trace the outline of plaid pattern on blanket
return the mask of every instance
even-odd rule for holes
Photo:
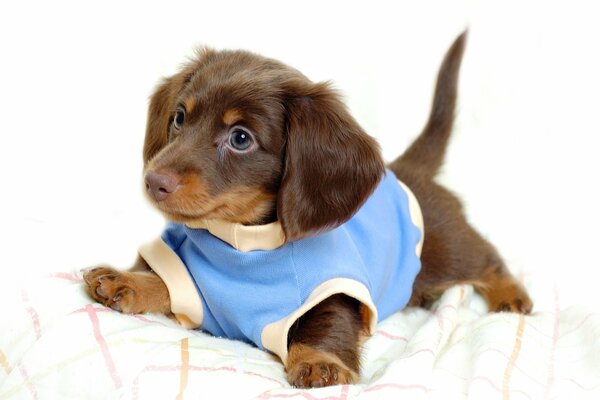
[[[31,282],[24,287],[13,287],[0,294],[4,307],[0,332],[0,399],[120,398],[133,399],[164,398],[201,398],[210,392],[215,398],[304,399],[397,398],[484,399],[600,399],[600,315],[578,307],[561,310],[557,290],[531,292],[534,298],[549,295],[554,311],[536,313],[527,317],[509,313],[487,314],[481,300],[468,285],[450,288],[432,310],[406,309],[383,321],[365,346],[361,384],[300,391],[289,386],[282,366],[275,357],[246,344],[183,329],[166,317],[153,315],[124,315],[91,302],[85,293],[80,276],[74,273],[55,273],[48,277]]]

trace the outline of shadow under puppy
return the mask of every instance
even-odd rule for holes
[[[349,113],[336,92],[326,83],[313,83],[301,73],[277,61],[246,52],[202,50],[179,73],[162,81],[151,98],[144,149],[145,183],[150,201],[171,221],[160,239],[141,248],[135,266],[125,273],[106,266],[85,271],[84,277],[89,294],[98,302],[126,313],[157,312],[175,316],[182,325],[253,343],[280,356],[291,384],[301,388],[358,382],[361,341],[372,332],[377,321],[409,305],[427,306],[452,284],[471,283],[485,297],[492,311],[531,312],[532,303],[524,289],[510,274],[497,251],[468,224],[457,197],[433,181],[443,159],[453,122],[458,76],[465,43],[465,33],[451,46],[440,68],[431,114],[424,130],[406,152],[386,168],[375,140],[366,134]]]

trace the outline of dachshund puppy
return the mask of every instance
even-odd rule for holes
[[[170,221],[161,238],[141,248],[135,266],[126,272],[103,266],[85,271],[84,278],[91,298],[123,313],[157,312],[173,316],[185,327],[203,329],[215,335],[247,341],[280,356],[291,384],[298,387],[316,387],[357,382],[359,375],[360,344],[380,320],[408,305],[429,306],[446,288],[459,283],[470,283],[483,295],[492,311],[530,312],[533,304],[522,286],[511,275],[497,251],[468,224],[457,198],[434,181],[445,154],[453,123],[458,77],[465,41],[463,33],[450,48],[440,68],[430,117],[423,131],[405,153],[385,168],[377,143],[353,119],[335,91],[327,83],[313,83],[301,73],[277,61],[242,51],[201,50],[179,73],[162,81],[151,98],[143,153],[146,191],[150,200]]]

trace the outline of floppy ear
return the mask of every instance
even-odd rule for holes
[[[175,76],[164,80],[157,88],[150,98],[150,102],[147,119],[146,130],[143,154],[144,165],[165,146],[168,142],[168,133],[171,115],[174,106],[175,97],[177,93],[175,86]]]
[[[144,166],[164,147],[168,144],[168,134],[172,116],[177,106],[176,102],[179,94],[195,72],[201,65],[203,61],[214,55],[214,51],[208,48],[201,48],[196,51],[195,57],[185,64],[177,74],[165,79],[159,84],[150,98],[150,102],[147,119],[145,140],[143,152]]]
[[[366,134],[350,114],[336,92],[325,83],[309,84],[302,89],[296,87],[286,103],[287,119],[287,137],[284,172],[277,202],[277,213],[288,242],[302,238],[340,225],[350,219],[373,191],[384,174],[384,164],[379,151],[379,147],[373,138]]]

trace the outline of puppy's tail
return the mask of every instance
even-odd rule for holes
[[[422,132],[419,136],[404,153],[388,166],[400,179],[407,173],[417,173],[426,179],[433,179],[439,170],[443,161],[446,149],[453,125],[456,101],[459,72],[466,41],[467,33],[465,30],[455,41],[446,54],[439,71],[430,115],[427,123]]]

